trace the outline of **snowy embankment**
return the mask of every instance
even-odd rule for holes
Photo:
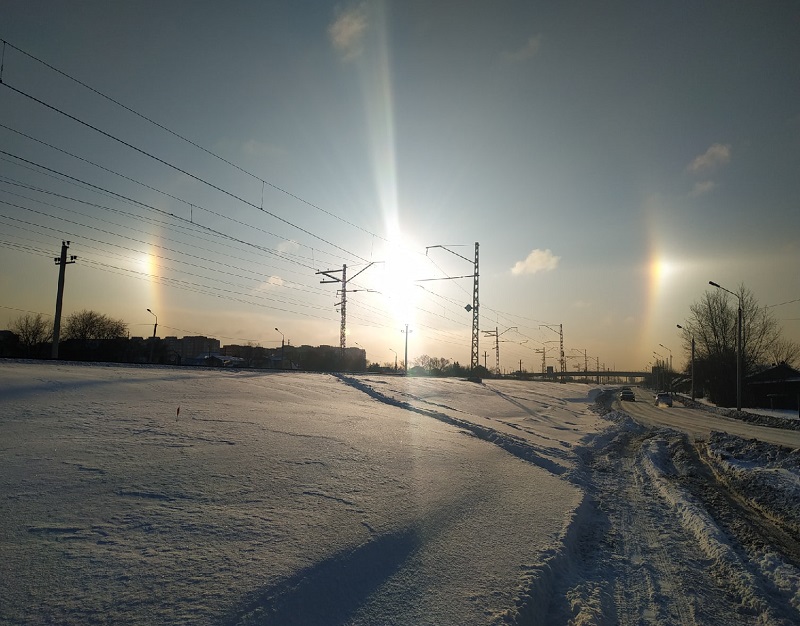
[[[421,624],[542,623],[557,572],[570,565],[575,531],[586,523],[585,493],[573,479],[580,466],[576,448],[587,435],[608,426],[591,411],[586,387],[579,385],[537,385],[500,381],[485,386],[457,380],[427,380],[29,362],[0,362],[0,542],[0,622],[253,624],[258,623],[347,624]]]

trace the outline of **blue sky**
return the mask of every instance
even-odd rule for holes
[[[563,325],[567,355],[587,354],[610,367],[642,368],[667,346],[679,364],[685,361],[676,328],[712,280],[734,290],[743,282],[766,307],[800,298],[800,64],[799,9],[795,3],[485,2],[200,2],[7,2],[3,6],[0,34],[6,41],[0,104],[0,157],[1,327],[25,311],[53,313],[60,241],[68,238],[79,261],[68,268],[64,313],[89,308],[126,320],[133,335],[148,335],[156,311],[161,335],[208,334],[230,343],[280,344],[277,326],[293,344],[339,344],[336,285],[321,285],[316,271],[347,267],[350,275],[376,261],[353,281],[348,301],[348,345],[362,345],[372,361],[392,361],[403,349],[405,323],[410,324],[409,360],[424,353],[469,363],[471,279],[416,283],[417,279],[471,274],[471,264],[434,245],[443,245],[469,259],[480,242],[481,329],[502,332],[501,367],[540,369],[542,342],[559,338],[541,324]],[[12,86],[192,175],[195,179],[38,104]],[[789,338],[800,342],[799,302],[773,307]],[[25,55],[16,47],[165,127],[161,129]],[[112,170],[113,174],[20,135],[19,132]],[[494,363],[494,342],[481,337],[480,354]],[[555,365],[555,344],[545,344],[548,365]],[[212,155],[163,130],[186,137]]]

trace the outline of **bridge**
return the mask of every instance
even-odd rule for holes
[[[589,370],[583,371],[549,372],[545,373],[537,372],[524,372],[521,376],[513,374],[509,377],[536,380],[546,380],[558,382],[593,382],[597,384],[622,383],[631,383],[642,382],[653,378],[654,373],[650,371],[606,370]]]

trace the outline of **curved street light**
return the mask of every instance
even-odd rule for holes
[[[709,285],[713,286],[732,295],[738,299],[737,333],[736,360],[737,372],[737,410],[741,412],[742,404],[741,398],[742,390],[742,325],[743,305],[741,295],[733,292],[710,280]]]
[[[398,357],[397,353],[394,349],[390,348],[388,349],[395,354],[395,361],[394,370],[396,373],[398,365],[397,360],[398,362]]]
[[[666,346],[663,344],[659,344],[659,346],[665,349],[669,352],[669,368],[670,372],[671,372],[673,368],[672,353],[671,349]]]
[[[275,331],[277,331],[282,336],[281,349],[281,369],[283,369],[284,357],[284,349],[285,337],[283,333],[276,327],[275,326]]]
[[[155,320],[153,332],[153,338],[157,337],[156,336],[157,326],[158,325],[157,316],[151,309],[147,308],[147,312],[151,313],[155,318]]]

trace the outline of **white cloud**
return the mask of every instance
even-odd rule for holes
[[[511,270],[513,275],[534,274],[540,271],[550,271],[555,269],[560,261],[560,257],[556,256],[548,249],[546,250],[534,249],[527,257],[524,261],[518,261]]]
[[[285,252],[289,253],[298,251],[300,248],[300,244],[292,240],[285,240],[278,244],[277,249],[280,252]]]
[[[694,197],[702,195],[711,191],[716,188],[716,183],[711,180],[702,181],[696,182],[690,194],[690,195]]]
[[[261,293],[269,291],[275,287],[279,287],[284,285],[284,280],[278,276],[273,275],[268,277],[266,281],[257,286],[254,290],[255,293]]]
[[[519,49],[505,53],[504,58],[509,61],[516,62],[524,61],[534,57],[538,52],[541,46],[541,35],[533,35]]]
[[[342,56],[345,61],[355,58],[361,53],[363,40],[368,24],[365,5],[361,4],[340,13],[329,27],[328,32],[332,45]]]
[[[717,166],[726,164],[730,161],[731,153],[731,148],[730,144],[719,144],[717,143],[710,146],[705,153],[696,157],[690,164],[688,168],[691,172],[698,172],[711,169]]]

